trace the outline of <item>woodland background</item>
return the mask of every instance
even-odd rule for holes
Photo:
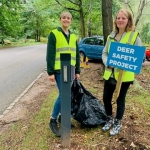
[[[90,0],[0,0],[0,39],[1,45],[3,40],[8,43],[15,42],[27,42],[28,39],[33,39],[37,42],[47,42],[47,37],[51,30],[59,26],[59,16],[60,12],[64,10],[68,10],[72,13],[73,17],[73,22],[71,28],[72,31],[75,32],[79,39],[87,36],[104,35],[104,39],[106,40],[107,35],[111,32],[113,23],[113,18],[117,11],[121,8],[127,8],[133,13],[136,26],[136,30],[140,33],[143,43],[150,43],[150,22],[148,18],[150,18],[150,14],[149,10],[150,6],[150,0]]]

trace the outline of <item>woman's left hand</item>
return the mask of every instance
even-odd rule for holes
[[[80,74],[75,74],[75,77],[78,81],[80,77]]]

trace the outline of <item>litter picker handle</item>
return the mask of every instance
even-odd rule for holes
[[[123,72],[125,71],[121,70],[119,72],[119,76],[117,82],[114,94],[114,99],[115,103],[118,97],[120,92],[120,90],[122,83]]]

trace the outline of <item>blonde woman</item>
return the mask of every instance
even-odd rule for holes
[[[60,131],[58,124],[58,122],[61,123],[61,83],[60,78],[61,80],[60,68],[61,70],[60,63],[60,54],[63,53],[70,53],[71,55],[71,70],[75,77],[71,77],[73,78],[77,78],[77,80],[80,76],[80,59],[78,47],[77,40],[76,36],[69,30],[69,27],[72,21],[72,16],[70,12],[66,11],[65,11],[60,14],[60,21],[61,27],[58,27],[58,28],[51,31],[48,38],[47,50],[47,54],[46,58],[47,62],[47,72],[49,76],[49,80],[52,82],[56,82],[57,86],[59,92],[58,97],[55,102],[52,113],[52,115],[50,118],[49,126],[52,131],[55,135],[59,137],[61,136]],[[73,123],[72,126],[73,128]]]
[[[110,79],[114,79],[116,80],[118,79],[118,75],[119,69],[115,68],[111,66],[107,66],[107,60],[109,53],[110,42],[118,42],[126,44],[127,43],[134,45],[141,46],[141,40],[140,40],[138,32],[133,31],[135,28],[132,15],[131,12],[126,9],[120,9],[116,15],[114,22],[114,29],[108,37],[107,40],[106,44],[103,50],[102,59],[105,66],[105,69],[103,77],[104,79],[104,83],[103,100],[106,113],[108,115],[108,119],[105,125],[102,129],[104,131],[108,131],[110,128],[110,135],[114,135],[118,134],[122,127],[122,119],[124,114],[125,108],[125,100],[127,92],[129,88],[130,84],[132,84],[134,80],[134,72],[124,71],[120,93],[117,99],[117,104],[116,113],[115,117],[113,117],[112,106],[112,98],[116,85],[111,82],[112,80]]]

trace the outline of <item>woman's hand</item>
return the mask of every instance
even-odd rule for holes
[[[80,77],[80,74],[75,74],[75,77],[78,81]]]
[[[108,67],[109,69],[113,69],[115,67],[109,66]]]
[[[49,78],[50,81],[53,82],[55,81],[55,76],[54,75],[50,75]]]

